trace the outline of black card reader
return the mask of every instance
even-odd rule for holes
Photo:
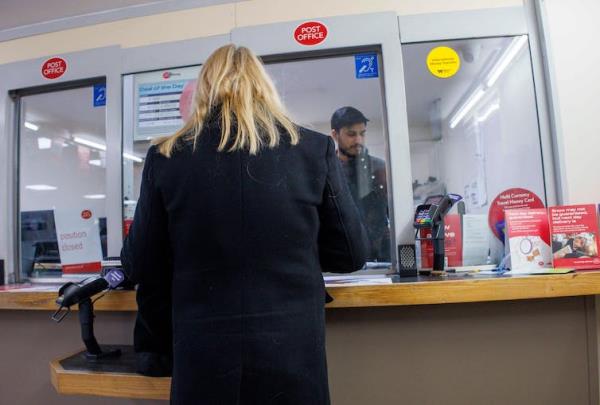
[[[436,195],[428,197],[424,203],[416,207],[413,225],[416,230],[415,235],[415,240],[418,241],[428,240],[432,242],[433,248],[433,272],[438,273],[444,271],[445,263],[445,251],[444,240],[445,236],[444,227],[444,217],[450,210],[454,204],[462,199],[461,195],[454,194]],[[423,238],[419,237],[419,232],[423,229],[431,229],[431,238]],[[430,274],[429,270],[421,270],[420,274]]]

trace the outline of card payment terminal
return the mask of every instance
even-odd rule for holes
[[[428,197],[424,204],[418,205],[415,211],[413,227],[416,229],[415,236],[415,241],[430,240],[433,245],[433,272],[443,272],[445,264],[445,253],[444,240],[445,236],[444,227],[444,217],[449,212],[453,205],[462,199],[461,195],[453,194],[437,195]],[[419,237],[419,232],[423,229],[431,228],[431,238],[423,238]],[[430,270],[420,271],[421,274],[429,274]]]

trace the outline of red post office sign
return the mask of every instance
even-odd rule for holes
[[[322,43],[326,38],[328,34],[328,29],[323,23],[315,21],[309,21],[301,24],[295,29],[294,34],[294,38],[299,44],[307,46],[313,46]]]
[[[66,72],[67,68],[67,62],[63,59],[58,57],[54,57],[45,61],[42,65],[41,72],[43,76],[48,79],[56,79],[62,76]]]

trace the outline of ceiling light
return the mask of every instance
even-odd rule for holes
[[[33,131],[37,131],[39,130],[39,126],[29,122],[25,121],[24,124],[25,127]]]
[[[92,159],[91,161],[90,159],[88,163],[91,165],[94,166],[102,167],[102,160],[100,159]]]
[[[470,111],[483,96],[486,93],[481,88],[477,88],[475,92],[471,94],[471,95],[455,114],[450,121],[450,128],[454,129],[460,122]]]
[[[106,151],[106,145],[78,137],[73,137],[73,141],[79,144],[104,151]]]
[[[130,160],[140,163],[144,160],[143,159],[137,156],[127,153],[123,153],[123,157]]]
[[[137,204],[137,200],[124,200],[124,205],[135,205]]]
[[[499,104],[497,103],[493,104],[492,104],[485,113],[484,113],[479,117],[477,119],[478,122],[482,122],[486,120],[487,120],[492,113],[500,108]]]
[[[38,143],[38,147],[40,150],[45,149],[50,149],[52,145],[52,141],[50,138],[42,137],[38,137],[37,141]]]
[[[501,75],[519,53],[523,47],[527,42],[527,35],[522,35],[514,38],[504,52],[492,69],[488,77],[487,83],[487,87],[492,87]]]
[[[105,199],[106,197],[106,195],[102,194],[90,194],[82,196],[87,199]]]
[[[36,185],[28,185],[24,187],[27,189],[37,191],[50,191],[55,190],[58,188],[57,187],[49,185],[42,184],[38,184]]]

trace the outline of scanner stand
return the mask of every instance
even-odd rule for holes
[[[98,362],[105,358],[119,357],[121,354],[121,349],[110,349],[103,351],[101,347],[98,343],[94,335],[94,330],[93,326],[94,320],[93,301],[88,297],[78,301],[72,300],[64,301],[66,291],[68,294],[68,289],[76,286],[72,283],[67,283],[60,288],[59,293],[59,298],[57,302],[60,306],[51,317],[55,322],[60,323],[70,312],[71,305],[78,304],[79,308],[79,319],[81,330],[81,336],[86,348],[85,357],[89,362]]]
[[[94,320],[93,303],[89,297],[79,302],[79,318],[81,329],[81,336],[86,348],[85,358],[89,361],[95,362],[104,359],[102,358],[118,357],[122,354],[120,349],[112,349],[107,351],[103,351],[96,339],[94,335],[93,324]]]

